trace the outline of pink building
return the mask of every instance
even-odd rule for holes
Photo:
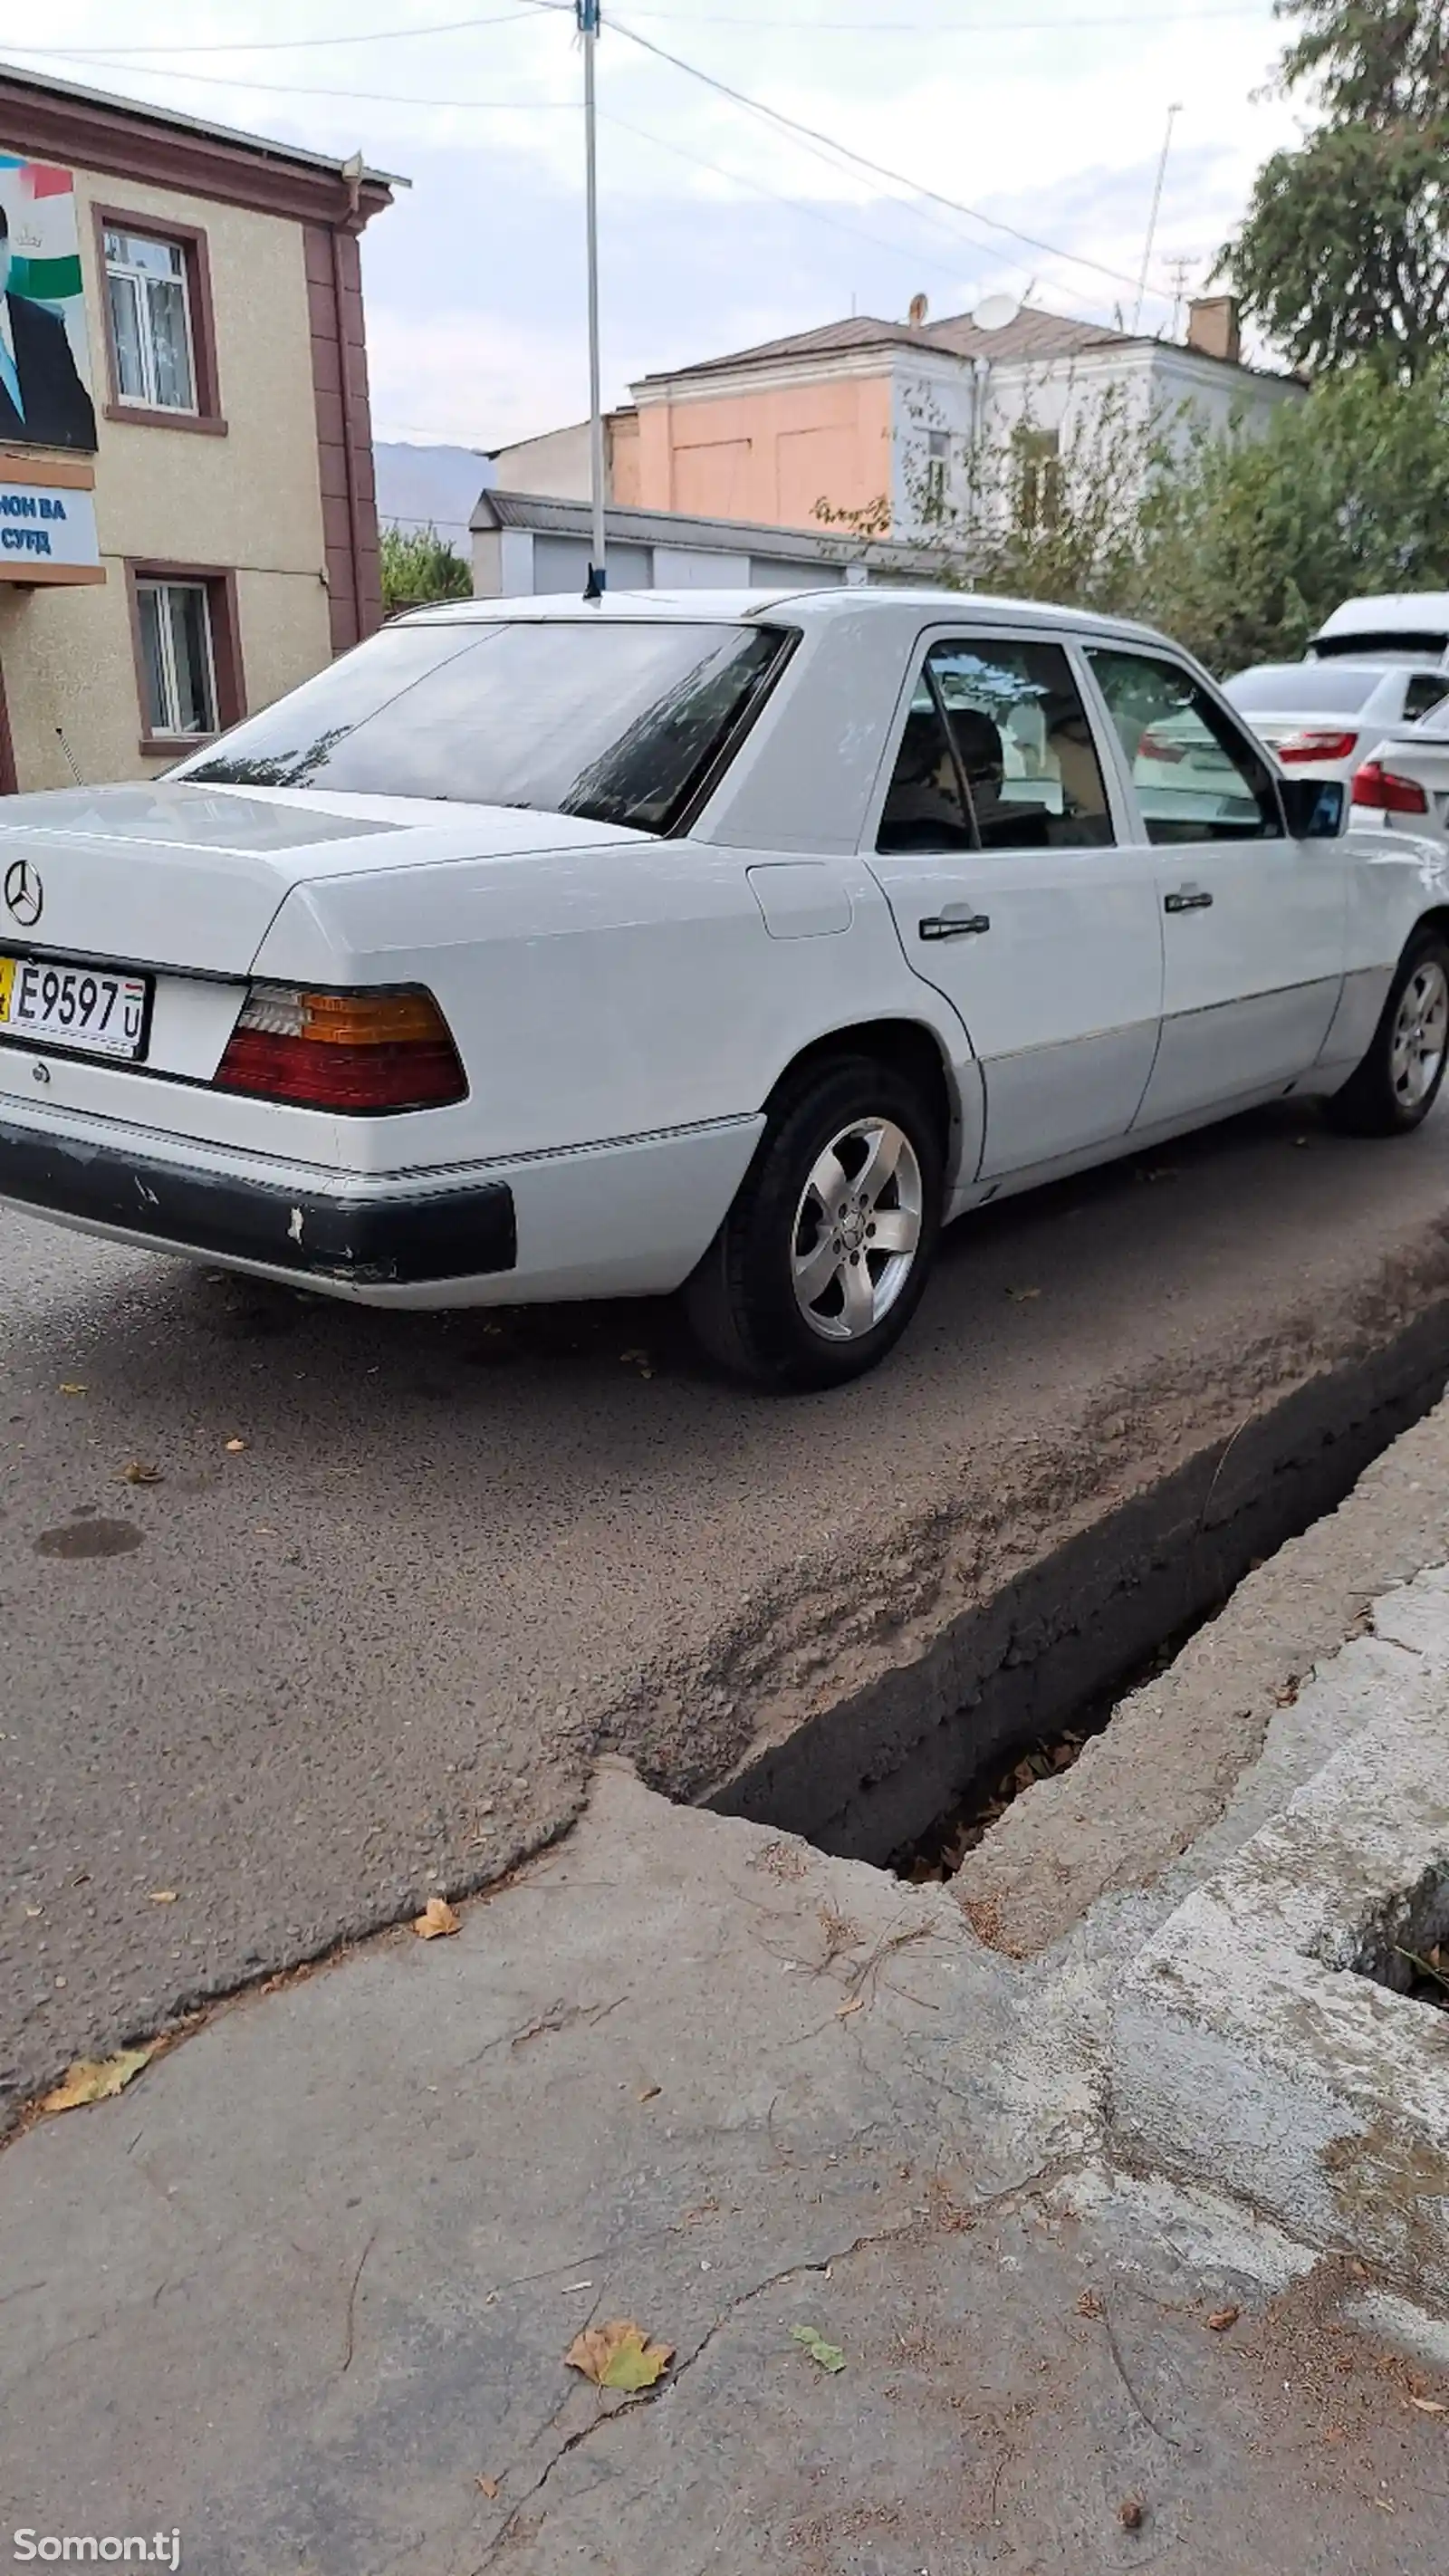
[[[908,537],[921,523],[922,496],[935,489],[948,498],[973,443],[1026,422],[1049,448],[1075,404],[1123,386],[1147,409],[1185,410],[1220,427],[1236,414],[1249,419],[1302,392],[1296,380],[1242,364],[1235,306],[1223,296],[1193,303],[1184,345],[1023,307],[1000,319],[1002,298],[981,308],[994,329],[964,314],[933,324],[854,317],[724,356],[647,376],[631,387],[632,405],[608,416],[609,498],[622,506],[793,528],[820,527],[820,511],[860,511],[884,502],[891,535]],[[502,489],[581,500],[588,489],[588,430],[581,424],[497,452],[497,480]]]

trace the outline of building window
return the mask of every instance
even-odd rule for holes
[[[145,407],[195,413],[198,409],[185,249],[181,243],[108,228],[104,234],[107,294],[119,401]]]
[[[98,205],[94,210],[98,261],[101,268],[109,389],[106,417],[130,424],[225,435],[227,425],[221,413],[206,236],[199,228],[172,222],[154,229],[146,216]]]
[[[1021,525],[1025,530],[1046,532],[1057,527],[1061,519],[1062,473],[1058,430],[1021,426],[1014,431],[1012,441],[1016,478],[1016,504]]]
[[[146,731],[155,737],[210,736],[217,730],[215,667],[209,596],[205,584],[141,580],[136,584],[145,692]]]
[[[947,496],[950,456],[950,436],[945,430],[933,429],[927,432],[926,497],[928,511],[939,515],[944,508]]]
[[[246,711],[239,649],[235,574],[203,566],[151,562],[127,565],[141,722],[141,751],[163,752],[180,743],[205,740],[237,723]]]

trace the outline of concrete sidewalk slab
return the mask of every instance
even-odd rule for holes
[[[670,1807],[609,1764],[575,1833],[427,1945],[408,1933],[218,2014],[110,2103],[35,2124],[0,2156],[0,2530],[56,2534],[181,2528],[184,2562],[216,2576],[564,2576],[564,2570],[734,2576],[787,2567],[810,2576],[1097,2576],[1146,2563],[1191,2576],[1443,2576],[1445,2456],[1442,2374],[1348,2321],[1342,2283],[1269,2229],[1189,2196],[1116,2185],[1095,2160],[1104,1982],[1073,1966],[1021,1969],[981,1948],[946,1890],[913,1888],[749,1826]],[[564,2351],[584,2323],[628,2315],[678,2351],[659,2396],[617,2408],[564,2368]],[[844,2348],[846,2369],[827,2376],[792,2337],[801,2324]]]
[[[1370,1701],[1371,1718],[1224,1869],[1174,1911],[1133,1963],[1113,2001],[1111,2135],[1122,2154],[1231,2192],[1321,2246],[1347,2248],[1429,2303],[1449,2306],[1449,2015],[1407,1998],[1405,1947],[1422,1955],[1449,1932],[1449,1568],[1435,1567],[1375,1605],[1375,1636],[1352,1642],[1303,1688],[1298,1710],[1352,1721]]]

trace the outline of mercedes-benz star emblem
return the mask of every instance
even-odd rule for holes
[[[7,870],[4,879],[4,901],[13,918],[24,928],[31,928],[39,921],[43,908],[44,895],[42,881],[36,868],[26,860],[15,860]]]

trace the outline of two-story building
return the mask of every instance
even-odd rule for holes
[[[288,689],[380,623],[381,597],[358,236],[399,182],[377,171],[8,67],[0,70],[0,793],[152,773],[203,738]]]
[[[1262,425],[1281,402],[1302,398],[1299,379],[1244,363],[1235,304],[1222,295],[1192,302],[1185,341],[1151,337],[990,297],[975,313],[928,322],[923,296],[903,323],[859,316],[645,377],[631,387],[632,401],[605,421],[610,500],[624,507],[800,529],[820,524],[820,512],[876,512],[882,536],[910,540],[931,527],[936,506],[962,502],[971,487],[973,451],[1023,435],[1045,467],[1074,422],[1112,403],[1162,427]],[[588,434],[583,423],[493,452],[497,489],[576,500],[588,494]]]

